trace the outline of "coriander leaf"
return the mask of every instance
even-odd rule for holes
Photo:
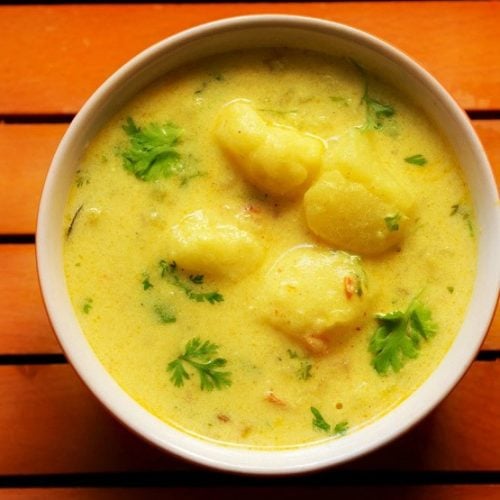
[[[197,336],[188,342],[186,346],[185,352],[187,356],[193,356],[191,357],[199,356],[204,357],[216,354],[218,347],[217,345],[208,341],[202,342]]]
[[[300,364],[300,367],[298,371],[298,378],[301,380],[307,380],[312,377],[311,371],[312,369],[312,364],[308,361],[303,360]]]
[[[435,334],[437,329],[435,324],[432,319],[432,314],[430,310],[420,302],[418,300],[414,300],[408,309],[407,313],[410,321],[410,329],[418,335],[418,339],[421,337],[428,341]]]
[[[311,363],[307,357],[298,356],[300,355],[295,351],[290,350],[292,349],[286,349],[290,359],[297,359],[300,363],[299,367],[296,371],[297,377],[301,380],[307,380],[312,377],[311,371],[313,367],[312,363]]]
[[[80,188],[85,184],[89,184],[90,182],[90,180],[85,174],[84,175],[80,169],[76,172],[77,175],[75,180],[76,184],[77,187]]]
[[[217,369],[226,366],[226,360],[221,358],[217,358],[204,364],[191,361],[192,366],[197,369],[200,377],[200,388],[203,390],[210,391],[215,388],[219,390],[223,388],[231,385],[231,380],[229,372],[216,371]]]
[[[427,164],[427,160],[424,156],[420,154],[415,155],[404,158],[404,161],[410,164],[421,166],[423,166]]]
[[[210,304],[214,304],[220,302],[224,300],[223,296],[218,292],[197,293],[192,291],[185,291],[187,296],[192,300],[198,302],[209,302]]]
[[[142,282],[143,288],[145,291],[149,289],[154,287],[154,286],[149,280],[149,276],[147,273],[143,273],[143,280]]]
[[[447,286],[447,289],[450,294],[452,294],[454,291],[454,287],[452,286]]]
[[[182,130],[170,121],[163,124],[151,123],[144,127],[138,127],[132,118],[128,117],[123,129],[129,138],[128,148],[121,152],[124,168],[132,173],[139,179],[146,181],[151,181],[169,177],[179,172],[182,168],[180,161],[180,155],[176,148],[180,141]]]
[[[336,434],[343,435],[347,433],[348,429],[348,423],[347,421],[343,421],[335,425],[334,430],[334,434]]]
[[[82,311],[86,314],[89,314],[93,306],[93,299],[91,298],[86,298],[82,307]]]
[[[176,317],[173,313],[169,307],[161,304],[159,304],[154,307],[154,310],[158,317],[161,323],[167,324],[176,322]]]
[[[183,364],[181,359],[177,359],[167,364],[167,371],[173,372],[170,379],[176,387],[182,387],[184,383],[184,379],[185,380],[191,379],[189,375],[184,368]]]
[[[208,86],[211,80],[213,81],[214,80],[218,82],[222,82],[226,80],[223,74],[219,72],[210,72],[209,75],[210,80],[206,80],[202,81],[201,86],[194,92],[195,96],[197,94],[201,94]]]
[[[373,356],[372,363],[378,374],[386,374],[390,367],[396,373],[405,365],[406,358],[417,358],[421,339],[427,340],[435,334],[437,329],[433,321],[430,310],[418,300],[414,299],[410,304],[405,312],[397,311],[376,314],[379,325],[370,341],[369,349]]]
[[[213,304],[224,301],[224,296],[217,291],[207,292],[195,292],[188,281],[181,279],[177,265],[174,261],[167,263],[164,259],[159,263],[161,271],[161,277],[167,279],[172,284],[183,291],[189,299],[198,302],[206,302]],[[192,283],[198,285],[203,283],[204,279],[203,275],[190,275],[189,280]]]
[[[310,407],[310,411],[311,411],[313,415],[313,419],[312,424],[314,429],[326,432],[330,432],[331,426],[326,422],[321,414],[318,409],[314,407]]]
[[[460,203],[452,205],[451,209],[450,216],[460,215],[467,225],[471,237],[474,237],[474,227],[473,229],[471,210],[467,205]]]
[[[390,216],[384,217],[384,221],[390,232],[399,230],[399,223],[401,218],[401,214],[397,213],[395,214]]]
[[[361,103],[364,103],[366,108],[366,116],[365,123],[362,128],[362,130],[378,130],[383,127],[385,118],[389,118],[395,115],[395,111],[393,107],[387,104],[381,102],[370,95],[369,90],[368,75],[364,67],[350,58],[351,63],[356,67],[361,74],[363,79],[364,91],[361,99]]]
[[[219,346],[209,341],[202,342],[200,338],[196,337],[187,342],[184,353],[167,365],[167,371],[172,373],[170,379],[177,387],[182,387],[185,380],[190,379],[190,374],[185,370],[184,362],[196,370],[200,379],[200,390],[211,391],[215,388],[219,390],[231,386],[231,373],[218,370],[227,364],[226,360],[222,358],[215,358],[218,350]]]
[[[325,420],[317,408],[313,407],[310,407],[310,410],[313,415],[313,419],[312,424],[314,429],[320,431],[325,432],[331,435],[343,435],[347,433],[348,427],[348,421],[343,421],[335,425],[332,431],[332,426],[328,423]]]
[[[368,95],[367,93],[367,88],[366,86],[365,94],[362,99],[366,105],[366,120],[365,124],[363,128],[365,130],[371,130],[369,129],[377,130],[381,129],[384,124],[383,119],[387,117],[392,117],[395,113],[394,109],[392,106],[384,104]]]

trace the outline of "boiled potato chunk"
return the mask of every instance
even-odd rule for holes
[[[398,205],[389,203],[369,190],[361,183],[349,181],[337,171],[333,170],[325,173],[304,195],[304,206],[307,223],[312,232],[336,248],[346,250],[365,255],[375,255],[381,253],[400,242],[408,226],[409,219]]]
[[[367,189],[386,203],[397,206],[400,211],[409,213],[414,202],[413,196],[407,187],[384,164],[377,153],[373,134],[363,132],[357,129],[351,129],[340,138],[337,143],[332,145],[325,157],[325,170],[334,168],[339,171],[347,180],[361,184]]]
[[[266,290],[262,297],[263,303],[261,308],[265,320],[276,329],[289,335],[298,340],[312,352],[320,354],[328,350],[330,336],[336,331],[353,325],[362,317],[366,307],[367,299],[366,279],[360,258],[344,252],[336,252],[309,246],[300,246],[287,251],[271,268],[266,275],[262,290]]]
[[[189,271],[235,278],[256,269],[260,264],[264,255],[263,247],[252,234],[239,228],[233,224],[210,221],[204,211],[200,210],[186,215],[180,223],[172,227],[170,233],[170,243],[168,251],[168,258]]]
[[[216,120],[215,136],[221,147],[230,158],[234,165],[248,181],[261,190],[271,195],[292,197],[304,191],[317,174],[322,162],[324,147],[320,139],[292,128],[266,123],[248,101],[236,100],[223,107]]]

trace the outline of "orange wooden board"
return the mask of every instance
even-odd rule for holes
[[[0,245],[0,262],[2,262],[2,278],[0,282],[0,295],[1,299],[0,314],[0,354],[60,353],[61,349],[56,339],[45,311],[38,283],[36,266],[34,245]]]
[[[23,474],[28,471],[32,474],[122,471],[189,471],[200,468],[157,450],[129,431],[110,416],[82,384],[69,365],[0,366],[0,441],[2,445],[0,456],[0,472],[5,475]],[[434,412],[415,428],[392,443],[377,451],[342,467],[346,469],[394,470],[491,471],[498,469],[500,442],[500,361],[494,362],[476,362],[456,388]]]
[[[8,125],[0,123],[0,187],[0,233],[6,234],[35,233],[37,209],[45,177],[58,144],[68,125],[38,125]]]
[[[498,34],[500,2],[449,2],[436,2],[259,3],[255,4],[238,3],[234,4],[104,5],[0,6],[0,31],[2,38],[0,49],[0,114],[19,113],[74,113],[97,87],[115,70],[133,56],[150,45],[181,30],[206,22],[230,16],[258,13],[281,13],[313,16],[348,24],[370,32],[407,52],[438,78],[463,107],[471,109],[500,109],[500,38]]]
[[[0,204],[0,234],[26,234],[35,232],[37,208],[44,180],[53,156],[67,125],[55,124],[8,125],[0,123],[0,157],[2,161],[0,165],[0,185],[1,189]],[[498,185],[500,185],[500,120],[475,120],[473,124],[489,156]]]
[[[34,499],[77,500],[84,499],[103,500],[168,499],[185,500],[206,499],[229,500],[253,500],[257,498],[274,498],[279,495],[280,500],[303,498],[309,498],[313,495],[317,498],[334,498],[354,500],[379,499],[430,500],[468,500],[472,499],[493,500],[500,498],[500,485],[454,485],[382,486],[371,487],[361,486],[350,487],[342,486],[269,486],[265,487],[259,486],[244,487],[240,486],[224,487],[207,486],[150,488],[146,487],[111,488],[52,488],[2,489],[2,500],[9,500],[20,499],[27,500]]]
[[[2,302],[0,309],[0,354],[33,354],[60,353],[61,349],[54,334],[45,311],[37,279],[34,245],[0,245],[0,259],[4,270],[0,284],[0,295]],[[482,348],[483,351],[492,350],[500,350],[500,306],[497,306],[496,313]]]

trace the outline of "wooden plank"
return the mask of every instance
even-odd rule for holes
[[[0,316],[0,354],[60,353],[61,349],[51,327],[44,308],[40,290],[38,285],[34,245],[0,245],[0,262],[2,262],[2,278],[0,282],[1,311]]]
[[[68,125],[53,124],[49,125],[8,125],[0,123],[0,156],[1,160],[0,175],[0,186],[5,187],[0,198],[0,212],[2,216],[0,220],[0,232],[5,234],[34,233],[36,225],[36,216],[43,183],[53,155]]]
[[[125,500],[146,499],[150,500],[172,498],[179,500],[209,499],[230,500],[237,498],[242,500],[260,498],[275,498],[277,494],[281,500],[304,498],[310,498],[311,496],[328,495],[328,498],[336,498],[354,500],[365,500],[369,498],[379,499],[432,500],[468,500],[472,499],[493,500],[500,498],[500,485],[430,485],[355,487],[334,486],[330,487],[320,486],[296,486],[270,486],[264,487],[258,486],[244,487],[230,486],[220,487],[206,486],[202,488],[198,486],[188,487],[160,487],[152,488],[144,487],[114,488],[38,488],[2,489],[2,500],[9,500],[20,499],[26,500],[33,499],[78,500],[82,499],[105,500]]]
[[[464,108],[477,109],[500,109],[500,77],[498,23],[500,16],[500,3],[487,1],[471,2],[388,2],[304,3],[244,3],[198,4],[7,6],[0,7],[0,31],[3,37],[0,52],[0,114],[23,113],[74,113],[100,83],[131,57],[148,46],[176,32],[205,22],[236,15],[278,12],[318,17],[343,23],[368,31],[398,47],[420,62],[443,83]]]
[[[479,137],[488,156],[496,181],[497,189],[500,189],[500,120],[474,120],[472,123]]]
[[[486,337],[481,348],[482,351],[496,350],[500,350],[500,303],[497,301],[497,306],[491,323]]]
[[[143,441],[112,418],[89,393],[68,365],[41,365],[37,366],[0,366],[0,440],[2,447],[0,458],[0,473],[4,475],[26,474],[83,473],[138,471],[195,472],[203,469],[162,452]],[[498,469],[500,442],[500,361],[494,362],[476,362],[456,388],[434,412],[415,428],[384,448],[344,466],[342,470],[409,471],[494,471]]]
[[[68,125],[54,124],[7,125],[0,123],[0,157],[2,161],[0,169],[0,186],[6,186],[0,197],[0,214],[6,214],[0,218],[0,234],[27,234],[35,232],[37,207],[44,179],[58,144]],[[500,120],[475,120],[473,124],[489,156],[497,182],[500,187]]]

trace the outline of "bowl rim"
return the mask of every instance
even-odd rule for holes
[[[65,169],[64,160],[73,146],[77,136],[98,111],[100,105],[134,73],[152,63],[163,54],[187,43],[198,42],[207,36],[250,28],[273,28],[280,27],[319,32],[343,38],[374,50],[395,63],[432,90],[461,128],[478,163],[478,168],[487,182],[485,189],[487,199],[498,198],[491,168],[483,148],[465,113],[434,77],[400,50],[372,35],[358,29],[332,21],[311,17],[282,14],[257,14],[225,18],[196,26],[167,37],[139,53],[111,75],[92,95],[82,107],[65,134],[55,154],[45,181],[38,212],[36,250],[39,281],[46,309],[57,337],[69,361],[85,384],[107,409],[129,428],[160,448],[197,463],[224,471],[266,475],[275,475],[307,472],[342,463],[364,455],[398,437],[423,418],[439,404],[460,380],[475,357],[485,336],[497,301],[500,278],[500,265],[490,257],[493,266],[488,287],[489,292],[482,306],[482,315],[478,318],[469,317],[468,328],[474,327],[479,333],[474,336],[472,345],[464,345],[467,349],[450,358],[451,348],[429,378],[406,400],[374,422],[340,440],[327,440],[295,449],[273,450],[226,446],[199,439],[174,428],[155,417],[128,396],[103,368],[87,341],[75,332],[76,315],[71,319],[61,316],[61,289],[56,290],[53,279],[54,263],[53,248],[54,228],[50,226],[52,200],[58,188],[58,175]],[[498,210],[490,216],[489,223],[500,236],[500,218]],[[500,248],[500,237],[493,236],[490,251]],[[410,411],[408,400],[418,401],[420,405]],[[453,376],[445,376],[444,363]],[[433,391],[428,389],[433,384],[440,388]],[[367,443],[361,440],[366,435],[370,438]],[[403,424],[395,424],[402,418]],[[459,361],[459,368],[453,364]]]

